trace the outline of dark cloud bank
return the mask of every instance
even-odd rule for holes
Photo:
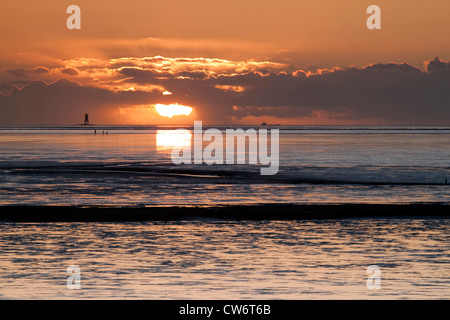
[[[176,103],[193,106],[200,120],[212,124],[230,123],[248,116],[269,116],[293,120],[293,124],[303,117],[319,114],[332,119],[356,120],[377,119],[379,123],[420,124],[450,124],[450,63],[436,58],[425,64],[424,71],[405,63],[374,64],[364,67],[336,68],[332,70],[322,70],[312,74],[301,70],[283,72],[266,70],[227,74],[209,74],[204,70],[184,70],[173,72],[142,68],[122,67],[115,72],[130,85],[159,85],[172,92],[171,96],[163,96],[160,91],[116,91],[79,84],[65,79],[49,84],[39,81],[33,81],[21,89],[14,88],[7,94],[0,95],[0,124],[75,124],[86,113],[92,114],[102,123],[118,123],[118,107],[160,103]],[[27,71],[20,69],[8,71],[14,75],[24,78]],[[34,68],[34,75],[47,72],[46,68]],[[244,91],[223,90],[229,87],[244,87]],[[5,83],[1,87],[10,89],[10,85]],[[73,70],[68,69],[67,74],[76,74]]]

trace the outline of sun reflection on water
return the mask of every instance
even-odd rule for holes
[[[191,141],[192,137],[191,131],[184,129],[179,129],[175,130],[157,130],[156,137],[156,145],[158,151],[166,151],[171,149],[175,147],[186,147],[191,145]]]

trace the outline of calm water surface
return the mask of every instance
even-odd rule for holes
[[[450,202],[450,127],[413,128],[407,127],[390,128],[378,127],[359,128],[345,127],[322,129],[315,128],[283,127],[280,131],[280,167],[276,176],[259,176],[260,165],[190,165],[174,166],[170,157],[172,146],[191,143],[191,134],[188,130],[185,135],[173,134],[173,130],[152,128],[110,127],[107,135],[101,134],[104,128],[97,128],[97,135],[93,134],[93,130],[82,130],[78,128],[25,128],[19,129],[0,127],[0,205],[22,204],[29,205],[112,205],[116,206],[139,205],[157,205],[271,203],[386,203]],[[181,169],[190,175],[179,174]]]
[[[7,299],[252,299],[448,299],[450,295],[449,220],[391,219],[248,222],[205,220],[175,222],[117,223],[0,223],[0,298]],[[98,127],[96,132],[74,128],[24,128],[0,127],[0,205],[84,205],[88,206],[207,205],[258,203],[383,203],[450,202],[450,189],[444,179],[450,180],[450,128],[307,128],[293,127],[280,130],[280,171],[275,177],[260,177],[258,166],[174,166],[169,158],[172,145],[186,143],[186,137],[179,139],[163,128],[108,128],[108,136],[100,133],[107,128]],[[378,265],[381,269],[381,290],[369,290],[366,286],[368,265]],[[82,286],[81,290],[67,290],[68,265],[80,266]],[[178,174],[187,169],[190,175]]]
[[[242,222],[208,220],[155,223],[4,223],[0,225],[0,249],[0,298],[9,299],[265,299],[450,299],[450,241],[450,220],[371,219],[357,220]],[[78,265],[81,270],[81,290],[69,290],[66,286],[67,275],[66,270],[69,265]],[[366,271],[369,265],[378,265],[381,270],[381,289],[369,290],[366,285],[368,275]]]

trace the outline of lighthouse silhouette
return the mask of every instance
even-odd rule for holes
[[[84,125],[89,125],[89,116],[90,115],[86,114],[85,115]]]

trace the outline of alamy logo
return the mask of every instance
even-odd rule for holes
[[[260,175],[274,175],[278,172],[279,166],[279,129],[270,129],[270,144],[268,139],[268,129],[262,129],[257,130],[250,128],[246,130],[240,129],[225,129],[225,138],[221,130],[214,128],[210,128],[203,132],[202,121],[194,121],[193,153],[191,144],[172,148],[171,161],[176,165],[185,164],[200,164],[205,163],[209,165],[216,164],[246,164],[248,154],[248,163],[254,165],[267,166],[260,169]],[[203,142],[209,142],[209,143],[203,150]],[[184,133],[185,129],[177,129]],[[270,145],[270,154],[268,153]]]
[[[372,15],[368,17],[366,24],[368,29],[371,30],[377,29],[381,29],[381,10],[379,6],[375,5],[372,5],[368,7],[366,12]]]
[[[67,18],[66,23],[67,28],[70,30],[77,29],[81,29],[81,10],[79,6],[75,5],[69,5],[71,6],[67,7],[66,13],[71,15]]]
[[[367,274],[369,274],[369,276],[366,283],[367,287],[369,290],[380,289],[381,287],[381,271],[378,265],[369,265],[367,269]]]
[[[81,271],[79,266],[75,265],[72,265],[67,267],[67,272],[69,274],[71,275],[67,278],[67,288],[71,290],[76,289],[81,289]]]

